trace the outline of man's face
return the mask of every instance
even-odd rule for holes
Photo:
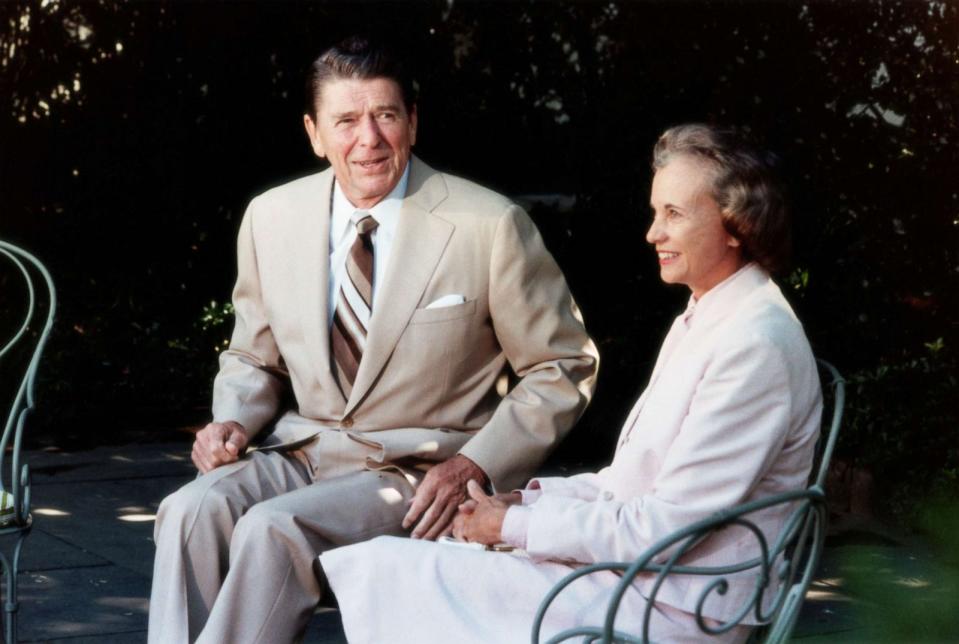
[[[308,115],[304,116],[304,123],[315,153],[320,157],[330,161],[339,185],[354,206],[364,209],[370,208],[387,196],[399,181],[410,157],[411,147],[415,142],[417,121],[415,105],[411,113],[407,113],[398,84],[390,78],[369,79],[336,79],[326,82],[322,87],[316,108],[316,121]]]

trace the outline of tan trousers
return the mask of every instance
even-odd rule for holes
[[[152,644],[176,644],[193,641],[207,644],[276,643],[291,642],[301,637],[326,584],[317,559],[319,553],[337,546],[363,541],[377,535],[402,533],[400,525],[418,481],[394,471],[372,471],[365,468],[371,449],[334,430],[327,430],[308,446],[289,452],[255,452],[234,463],[200,476],[163,500],[157,515],[154,537],[157,546],[150,606],[148,641]]]

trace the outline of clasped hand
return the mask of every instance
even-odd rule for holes
[[[460,505],[453,521],[452,533],[455,538],[464,541],[493,545],[502,541],[502,526],[509,506],[520,503],[520,493],[497,494],[492,496],[487,495],[476,481],[470,480],[467,484],[467,492],[470,498]]]
[[[234,421],[228,421],[224,423],[210,423],[197,432],[191,455],[191,459],[200,472],[204,474],[222,465],[237,461],[243,454],[248,444],[249,440],[242,425]]]
[[[402,528],[407,529],[412,528],[411,537],[432,540],[451,533],[451,521],[459,505],[467,499],[466,488],[467,482],[471,480],[486,480],[486,476],[482,469],[471,460],[460,453],[451,458],[432,467],[417,488],[410,507],[402,522]]]
[[[457,455],[431,468],[418,487],[402,524],[404,529],[412,528],[411,537],[417,539],[433,539],[455,533],[454,516],[468,514],[477,516],[459,520],[464,530],[467,523],[472,526],[478,526],[480,518],[490,534],[495,531],[497,535],[490,543],[499,542],[498,527],[502,522],[501,516],[498,525],[493,517],[495,508],[502,506],[504,516],[506,506],[520,501],[519,494],[488,497],[480,485],[488,479],[483,470],[466,456]],[[475,528],[470,528],[465,534],[472,535]]]

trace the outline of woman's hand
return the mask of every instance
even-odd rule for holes
[[[479,484],[471,479],[467,484],[467,492],[470,498],[458,506],[458,512],[453,521],[453,536],[460,540],[491,545],[502,541],[501,532],[504,519],[509,506],[520,502],[522,496],[517,493],[499,494],[495,496],[489,496],[485,494]]]

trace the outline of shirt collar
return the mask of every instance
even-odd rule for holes
[[[407,190],[410,172],[410,165],[409,161],[400,179],[390,193],[382,200],[367,210],[379,224],[378,229],[389,230],[395,229]],[[334,186],[332,198],[332,206],[330,244],[331,250],[349,232],[350,218],[357,209],[347,198],[338,181],[334,181]]]
[[[687,327],[691,327],[694,321],[697,325],[724,318],[729,311],[736,307],[741,298],[769,281],[769,274],[754,262],[749,262],[710,290],[697,300],[694,296],[690,297],[683,319]]]

